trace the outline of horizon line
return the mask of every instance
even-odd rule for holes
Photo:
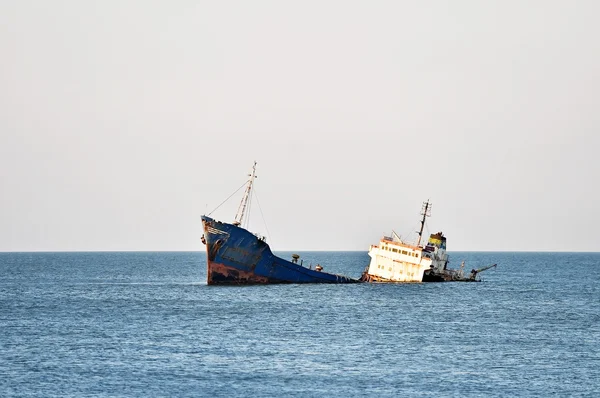
[[[195,252],[205,253],[205,250],[149,250],[127,249],[122,249],[118,250],[18,250],[8,251],[0,250],[0,254],[3,253],[197,253]],[[576,250],[451,250],[447,250],[448,253],[459,252],[466,253],[600,253],[600,251]],[[338,249],[328,250],[318,249],[320,250],[309,249],[307,250],[272,250],[273,253],[282,252],[363,252],[367,255],[368,251],[360,250],[342,250]]]

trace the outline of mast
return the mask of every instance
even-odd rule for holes
[[[255,178],[257,178],[255,171],[257,163],[255,160],[252,169],[252,173],[248,175],[250,178],[242,199],[238,208],[238,210],[233,223],[235,225],[241,225],[243,220],[245,211],[247,206],[250,199],[252,186]]]
[[[422,215],[420,231],[418,233],[419,238],[418,236],[417,246],[419,246],[421,241],[423,231],[426,218],[427,217],[431,216],[431,205],[428,200],[428,201],[424,202],[423,205],[422,210],[420,214]]]

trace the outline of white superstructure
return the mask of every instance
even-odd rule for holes
[[[447,270],[448,256],[446,252],[446,239],[442,232],[430,235],[427,245],[421,245],[421,237],[426,217],[430,215],[431,204],[427,201],[423,205],[421,227],[418,240],[416,244],[405,243],[394,232],[391,237],[385,236],[381,239],[378,245],[371,245],[369,251],[370,263],[362,278],[363,280],[377,282],[421,282],[431,280],[446,280],[453,279],[454,274],[459,274],[454,270]],[[462,278],[462,269],[460,273]]]

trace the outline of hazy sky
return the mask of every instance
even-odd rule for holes
[[[211,211],[244,182],[254,160],[258,161],[257,193],[267,228],[254,200],[250,229],[267,235],[274,250],[365,250],[393,229],[404,237],[417,228],[422,201],[430,199],[434,204],[427,232],[445,232],[449,250],[547,250],[598,251],[600,222],[600,1],[323,1],[18,1],[0,0],[0,251],[61,250],[202,250],[200,215]],[[242,191],[212,215],[233,222]]]

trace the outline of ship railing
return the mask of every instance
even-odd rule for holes
[[[254,233],[252,234],[260,240],[266,242],[266,236],[261,235],[258,233]]]

